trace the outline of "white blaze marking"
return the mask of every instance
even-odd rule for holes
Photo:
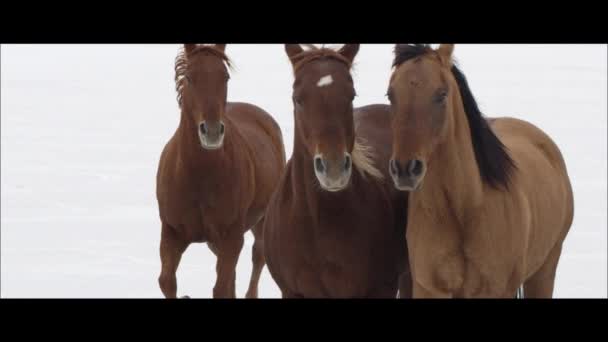
[[[322,87],[327,86],[333,83],[333,79],[331,75],[327,75],[320,78],[317,84],[318,87]]]

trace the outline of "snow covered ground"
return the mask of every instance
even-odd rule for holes
[[[155,175],[160,151],[177,126],[179,115],[173,83],[173,63],[178,45],[2,45],[1,54],[1,297],[162,297],[157,282],[160,263],[158,252],[160,228],[155,195]],[[456,45],[455,54],[483,110],[491,116],[508,115],[528,120],[545,130],[563,150],[574,189],[576,214],[571,232],[566,241],[556,280],[556,297],[607,297],[607,47],[602,45]],[[292,73],[282,45],[228,45],[227,52],[237,65],[229,86],[229,99],[256,103],[274,115],[282,127],[288,155],[292,152],[293,130],[291,95]],[[353,77],[358,94],[355,104],[384,103],[392,56],[392,45],[362,45]],[[188,294],[193,297],[211,297],[215,276],[215,259],[205,245],[195,244],[185,254],[178,272],[178,295]],[[252,237],[248,235],[237,269],[237,296],[243,297],[250,277]],[[260,285],[260,297],[280,297],[279,290],[265,268]]]

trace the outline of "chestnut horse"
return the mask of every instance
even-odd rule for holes
[[[187,43],[176,59],[175,71],[176,86],[181,113],[181,120],[175,133],[162,151],[157,176],[157,197],[162,225],[160,252],[162,267],[158,283],[166,298],[175,298],[177,290],[176,273],[182,254],[191,243],[207,242],[208,247],[217,257],[217,277],[212,297],[235,297],[235,269],[244,241],[244,234],[251,228],[255,238],[252,252],[253,268],[246,298],[256,298],[259,279],[264,264],[262,227],[261,220],[270,197],[277,184],[285,163],[285,155],[280,128],[268,113],[249,103],[227,103],[227,90],[229,59],[224,53],[225,45],[205,46]]]
[[[388,172],[380,172],[375,165],[386,165],[390,157],[390,137],[385,134],[390,128],[389,105],[374,105],[353,109],[354,89],[350,68],[359,48],[359,44],[347,44],[340,50],[312,48],[306,52],[299,44],[287,44],[286,50],[294,69],[295,78],[293,93],[295,127],[293,155],[268,206],[265,218],[265,252],[269,271],[281,290],[284,298],[330,298],[375,297],[396,298],[401,273],[401,297],[411,296],[411,282],[407,268],[407,253],[403,228],[406,222],[406,212],[402,206],[407,197],[393,188]]]
[[[453,44],[444,44],[435,50],[426,45],[397,45],[388,94],[392,108],[393,155],[389,167],[395,186],[402,191],[410,191],[407,236],[414,297],[471,298],[513,298],[522,284],[524,297],[552,298],[556,271],[563,243],[573,220],[573,194],[564,159],[555,143],[542,130],[527,122],[512,118],[484,119],[463,74],[452,62]]]

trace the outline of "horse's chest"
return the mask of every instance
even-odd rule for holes
[[[378,265],[379,259],[375,257],[370,244],[373,240],[366,238],[362,232],[363,228],[356,225],[342,226],[330,226],[325,224],[314,228],[310,224],[297,226],[302,227],[306,226],[309,228],[296,235],[300,236],[293,239],[293,243],[299,246],[290,250],[291,256],[284,259],[286,268],[291,270],[290,282],[294,292],[302,296],[307,297],[350,298],[368,296],[377,282],[382,282],[382,276],[374,273],[374,269],[385,267],[387,265]],[[375,255],[382,254],[377,249]]]
[[[332,298],[341,297],[347,298],[364,297],[368,295],[371,289],[375,287],[373,284],[379,280],[374,278],[370,271],[370,259],[361,257],[352,250],[339,255],[336,254],[332,255],[328,253],[319,262],[321,272],[319,274],[319,282],[323,287],[327,295]]]
[[[514,264],[509,261],[494,248],[488,248],[488,244],[477,241],[467,241],[457,234],[450,233],[446,226],[436,229],[428,226],[424,227],[411,224],[408,228],[408,244],[410,248],[410,258],[414,280],[428,295],[442,297],[496,297],[504,295],[515,272]]]
[[[326,254],[317,254],[307,257],[299,254],[292,266],[293,272],[291,282],[292,287],[298,295],[305,297],[320,298],[324,297],[333,298],[344,298],[363,297],[367,294],[370,282],[369,273],[367,272],[368,266],[366,261],[352,256],[349,257],[334,250]]]
[[[167,198],[165,206],[166,208],[166,217],[169,224],[179,229],[187,240],[195,242],[200,242],[211,241],[219,239],[233,230],[242,220],[242,212],[238,197],[231,189],[225,189],[225,191],[199,191],[201,192],[187,191],[173,191]]]

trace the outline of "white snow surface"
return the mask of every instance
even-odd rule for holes
[[[1,45],[1,297],[162,298],[157,281],[160,269],[159,247],[160,223],[155,195],[155,178],[160,152],[177,126],[180,114],[176,100],[173,66],[179,45]],[[607,297],[607,49],[605,45],[456,45],[455,55],[483,111],[489,116],[512,116],[530,121],[548,133],[560,147],[566,161],[575,194],[575,218],[558,267],[555,297]],[[293,145],[292,71],[282,44],[253,45],[228,45],[226,51],[236,65],[229,84],[229,100],[255,103],[271,113],[282,127],[288,157]],[[392,45],[362,45],[355,64],[354,78],[357,95],[355,106],[387,102],[385,95],[391,70]],[[201,298],[211,297],[215,278],[215,258],[204,244],[194,244],[185,252],[178,274],[178,294]],[[244,297],[250,276],[252,235],[248,232],[237,270],[237,297]],[[280,291],[265,267],[260,284],[260,298],[280,297]]]

